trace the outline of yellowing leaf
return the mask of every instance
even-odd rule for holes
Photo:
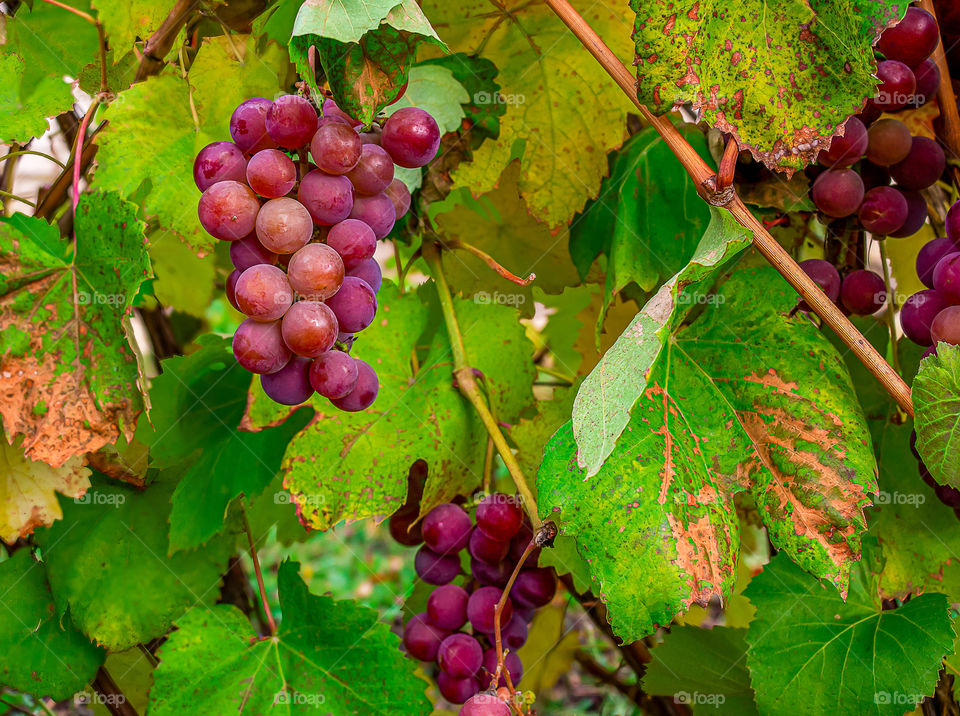
[[[551,688],[562,677],[569,672],[574,660],[574,655],[580,647],[578,631],[574,630],[566,631],[564,624],[564,609],[556,606],[548,606],[536,612],[530,628],[527,642],[516,652],[525,666],[524,674],[519,685],[522,690],[541,693]]]

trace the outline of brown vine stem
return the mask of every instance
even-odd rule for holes
[[[636,94],[634,76],[567,0],[546,0],[546,2],[608,73],[636,106],[642,115],[658,132],[692,178],[699,194],[712,205],[726,208],[737,222],[751,233],[755,247],[790,284],[812,309],[836,334],[881,383],[903,410],[912,416],[913,408],[910,388],[840,310],[801,269],[793,258],[773,237],[745,206],[733,190],[719,191],[717,175],[699,156],[666,116],[656,116],[640,102]]]
[[[501,674],[503,674],[511,691],[516,691],[510,676],[509,670],[504,668],[504,660],[505,656],[503,651],[501,629],[501,616],[513,585],[524,563],[530,554],[537,546],[535,539],[531,539],[517,563],[510,577],[503,590],[494,612],[494,626],[495,644],[497,656],[497,670],[493,678],[493,685],[498,684]]]
[[[739,144],[735,137],[731,136],[727,141],[720,163],[717,175],[717,187],[719,191],[724,191],[733,185],[737,161],[739,154]]]
[[[439,301],[450,342],[454,360],[454,376],[460,391],[474,407],[496,447],[523,501],[524,507],[530,519],[535,534],[542,524],[538,514],[535,499],[519,464],[482,394],[473,369],[468,363],[462,336],[453,303],[452,296],[443,271],[439,247],[429,239],[422,244],[421,251],[436,284]]]
[[[498,262],[491,256],[477,247],[464,241],[453,239],[444,239],[443,244],[446,248],[464,250],[479,258],[500,276],[520,286],[528,286],[536,277],[536,273],[530,273],[526,279],[521,278],[509,271]]]
[[[150,37],[145,44],[142,58],[134,82],[140,82],[159,72],[164,67],[164,58],[171,49],[179,31],[186,23],[191,12],[200,4],[200,0],[178,0],[166,18],[160,26]]]
[[[269,628],[271,636],[276,634],[277,630],[277,626],[268,602],[260,564],[246,510],[241,503],[240,510],[243,521],[243,527],[248,539],[249,551],[253,563],[262,605]]]
[[[933,58],[940,72],[940,85],[938,91],[939,106],[944,125],[944,141],[951,154],[953,159],[960,159],[960,114],[942,41],[938,37],[938,44],[934,51]],[[920,6],[936,18],[936,14],[933,0],[921,0]],[[955,167],[951,168],[955,186],[960,190],[960,171]]]
[[[99,695],[104,706],[108,709],[112,716],[138,716],[138,712],[129,701],[105,668],[101,666],[98,670],[91,684]]]

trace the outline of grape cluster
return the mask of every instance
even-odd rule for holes
[[[395,165],[410,168],[422,167],[436,155],[441,138],[437,123],[426,111],[413,107],[396,110],[385,122],[365,127],[342,111],[331,98],[323,101],[321,117],[308,98],[287,94],[276,99],[252,98],[241,103],[230,118],[231,141],[214,142],[200,150],[194,164],[194,180],[202,193],[198,209],[201,226],[215,238],[231,242],[230,257],[235,268],[226,281],[226,295],[232,305],[248,317],[233,335],[233,351],[239,365],[261,376],[262,389],[273,401],[290,406],[303,403],[315,392],[331,400],[339,410],[362,411],[373,403],[380,387],[376,373],[368,363],[348,355],[356,334],[373,323],[382,274],[373,256],[378,242],[410,208],[410,192],[395,175]]]
[[[882,56],[878,63],[876,75],[880,82],[876,96],[869,101],[861,114],[846,119],[843,136],[834,137],[829,147],[819,153],[811,197],[818,210],[831,219],[854,219],[864,229],[877,236],[905,237],[916,233],[924,223],[927,215],[926,203],[920,192],[936,183],[946,167],[945,152],[934,139],[912,135],[906,124],[893,117],[880,117],[884,113],[923,106],[935,96],[940,83],[939,69],[930,56],[937,45],[939,33],[935,17],[922,8],[910,7],[901,23],[882,32],[877,47]]]
[[[421,580],[436,587],[428,598],[426,611],[411,618],[404,630],[403,645],[409,655],[421,661],[438,663],[437,684],[445,700],[463,705],[460,715],[498,714],[499,698],[483,691],[507,685],[505,675],[492,684],[497,668],[493,614],[514,569],[533,538],[530,522],[526,521],[518,497],[497,493],[482,498],[476,507],[475,525],[464,508],[452,503],[437,505],[417,524],[418,506],[405,504],[390,520],[390,533],[402,544],[409,546],[422,544],[415,557],[415,569]],[[501,614],[501,641],[506,654],[504,666],[514,686],[521,679],[523,666],[515,651],[526,642],[528,627],[536,609],[550,603],[557,589],[557,575],[552,567],[525,566],[517,575]],[[461,574],[461,552],[466,549],[470,571],[460,585],[452,582]],[[540,548],[533,548],[524,564],[536,565]]]

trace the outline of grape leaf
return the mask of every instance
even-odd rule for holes
[[[185,357],[172,357],[163,362],[163,373],[154,380],[151,389],[154,400],[149,422],[143,415],[138,426],[137,438],[150,446],[154,466],[164,468],[186,461],[188,465],[180,478],[173,495],[170,516],[170,553],[199,546],[224,529],[227,510],[231,502],[243,494],[247,503],[261,493],[279,469],[287,443],[307,422],[309,411],[300,411],[279,427],[253,433],[237,430],[245,411],[250,375],[235,362],[228,339],[208,334],[197,339],[200,349]]]
[[[960,489],[960,462],[957,458],[960,453],[960,347],[939,343],[936,355],[924,359],[913,385],[913,396],[916,415],[917,448],[931,474],[940,483]]]
[[[207,251],[217,242],[200,227],[196,206],[201,194],[192,180],[192,165],[197,152],[212,141],[229,140],[229,120],[234,108],[241,102],[253,96],[276,97],[287,66],[285,54],[277,45],[269,44],[264,52],[256,53],[256,38],[249,38],[245,44],[234,38],[245,61],[239,63],[225,37],[205,39],[192,65],[186,81],[171,69],[121,92],[103,114],[110,124],[98,135],[98,168],[93,185],[114,189],[129,196],[141,189],[144,216],[168,233],[152,235],[165,241],[178,237],[196,250]],[[200,124],[195,124],[191,110],[191,97]]]
[[[3,608],[0,612],[0,649],[4,655],[0,668],[0,682],[14,689],[39,696],[48,696],[58,701],[68,698],[92,679],[105,658],[105,652],[93,644],[74,627],[69,614],[58,620],[44,569],[31,558],[30,549],[20,549],[0,565],[0,592]]]
[[[38,218],[19,215],[0,223],[0,330],[27,333],[28,339],[3,348],[4,369],[0,374],[0,414],[9,439],[22,433],[26,457],[58,467],[72,457],[115,442],[122,435],[129,438],[143,402],[136,354],[127,341],[133,337],[125,320],[140,285],[150,274],[142,223],[136,219],[136,207],[113,193],[100,192],[81,196],[76,217],[76,247],[59,237],[58,228]]]
[[[148,694],[152,684],[153,664],[139,647],[135,647],[123,652],[109,654],[103,668],[114,679],[128,704],[140,714],[146,713]],[[93,713],[92,716],[113,716],[108,705],[104,703],[105,699],[98,699],[90,692],[83,694]]]
[[[760,712],[772,716],[800,716],[830,713],[840,716],[899,716],[933,692],[944,655],[951,653],[954,637],[947,597],[932,592],[914,598],[896,609],[882,610],[874,581],[868,572],[873,566],[866,557],[852,576],[850,593],[845,601],[782,555],[775,557],[751,583],[746,594],[758,611],[747,633],[747,663]]]
[[[749,0],[727,8],[706,8],[697,0],[682,0],[678,2],[631,0],[630,6],[636,14],[635,33],[638,99],[660,115],[688,102],[706,123],[732,135],[759,161],[790,174],[814,160],[849,115],[858,113],[877,86],[873,45],[883,27],[901,18],[908,4],[900,0],[815,0],[800,3],[789,0]]]
[[[521,686],[524,690],[539,693],[547,692],[555,686],[560,679],[569,674],[580,646],[579,634],[575,628],[566,628],[564,621],[564,609],[551,604],[541,609],[537,610],[530,625],[528,639],[517,653],[525,667]]]
[[[484,138],[498,135],[500,118],[507,109],[500,92],[500,86],[495,80],[499,69],[488,59],[476,56],[469,56],[463,53],[454,53],[443,57],[426,60],[415,67],[440,66],[447,68],[452,72],[453,76],[464,88],[468,96],[468,100],[463,109],[469,123],[471,139],[478,142]]]
[[[132,49],[137,38],[147,40],[153,32],[157,30],[175,4],[174,0],[92,0],[92,5],[109,38],[112,49],[117,50],[121,55]]]
[[[664,346],[650,366],[647,385],[613,451],[593,477],[577,466],[573,431],[569,422],[549,442],[537,478],[540,516],[558,519],[562,533],[574,536],[597,584],[593,590],[606,601],[612,629],[626,641],[640,638],[694,604],[731,596],[740,537],[733,496],[749,490],[774,544],[807,569],[845,590],[851,563],[857,559],[868,493],[876,491],[874,460],[867,431],[842,360],[818,330],[802,317],[787,318],[797,296],[772,268],[738,270],[713,297],[697,320],[686,329],[662,329]],[[607,386],[614,395],[624,388]]]
[[[432,708],[425,695],[426,682],[414,674],[415,664],[401,653],[398,639],[378,618],[378,612],[354,603],[311,594],[298,573],[299,564],[285,560],[279,567],[278,584],[283,619],[276,637],[259,638],[244,615],[233,606],[219,605],[210,610],[192,610],[177,622],[177,630],[159,650],[160,664],[155,671],[148,712],[155,716],[201,712],[213,714],[237,711],[262,714],[278,711],[293,713],[321,712],[335,716],[362,714],[402,715],[429,714]]]
[[[4,466],[0,474],[0,539],[8,543],[31,534],[36,527],[49,525],[63,516],[56,496],[57,492],[73,498],[81,497],[90,484],[89,480],[90,470],[84,467],[81,456],[70,457],[63,465],[55,468],[41,461],[33,461],[26,458],[20,445],[22,437],[9,444],[4,436],[0,434],[0,465]]]
[[[317,395],[308,403],[317,411],[310,424],[290,442],[283,462],[284,484],[298,504],[301,521],[314,529],[328,529],[341,520],[391,514],[406,498],[408,469],[420,457],[430,465],[422,510],[475,488],[480,482],[486,441],[477,439],[484,429],[475,413],[453,384],[451,352],[432,284],[426,284],[417,291],[399,294],[394,284],[385,282],[379,293],[377,319],[361,335],[351,353],[368,362],[377,372],[381,388],[375,404],[365,411],[345,414]],[[533,369],[530,360],[530,346],[513,309],[458,300],[454,301],[469,363],[484,373],[489,398],[499,420],[512,424],[532,401]],[[283,419],[289,410],[270,402],[255,383],[247,418],[250,426],[265,426]],[[415,370],[412,356],[417,346],[419,359]]]
[[[474,154],[472,162],[461,164],[453,176],[457,186],[468,187],[474,195],[484,194],[496,186],[502,171],[515,156],[515,146],[522,151],[519,191],[535,217],[553,227],[565,223],[591,197],[596,196],[608,168],[607,153],[625,140],[625,121],[629,107],[620,90],[545,3],[519,0],[491,3],[486,0],[469,0],[455,3],[444,0],[424,0],[422,7],[453,51],[487,58],[499,68],[500,96],[483,98],[488,102],[502,100],[506,106],[498,138],[486,140]],[[574,5],[621,59],[628,60],[631,53],[628,24],[622,0],[576,1]]]
[[[41,546],[53,595],[60,615],[69,613],[77,627],[97,643],[113,651],[120,651],[162,635],[188,610],[200,604],[216,602],[220,580],[233,546],[233,539],[211,540],[205,548],[168,557],[167,529],[173,485],[160,480],[141,491],[95,476],[94,485],[82,499],[63,503],[64,520],[36,533],[37,542]]]
[[[162,232],[156,232],[150,236],[150,246],[149,253],[155,277],[151,285],[155,296],[163,305],[199,318],[203,318],[214,296],[216,268],[213,255],[200,256],[185,243],[173,236],[166,235]]]
[[[747,716],[757,713],[748,670],[743,661],[746,653],[746,630],[718,626],[708,630],[690,626],[673,626],[662,643],[652,650],[652,658],[642,679],[644,691],[649,694],[672,697],[675,703],[688,705],[696,716],[708,714]],[[691,659],[691,654],[697,654],[697,659]]]

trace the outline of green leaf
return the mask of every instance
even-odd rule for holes
[[[631,0],[630,6],[636,14],[635,33],[638,99],[659,115],[687,102],[711,126],[734,135],[742,146],[770,168],[792,172],[813,161],[849,115],[858,113],[877,86],[873,43],[885,25],[901,18],[908,4],[899,0],[876,0],[858,4],[845,0],[813,0],[799,3],[788,0],[747,0],[735,7],[713,10],[694,0],[674,2]]]
[[[155,397],[149,420],[141,417],[137,438],[149,446],[155,467],[168,467],[185,460],[189,463],[174,491],[170,516],[170,552],[195,548],[223,530],[229,504],[242,495],[250,501],[262,492],[279,469],[283,453],[294,434],[303,428],[309,418],[309,411],[300,411],[280,427],[253,433],[237,430],[245,411],[250,375],[234,361],[229,340],[208,334],[199,338],[200,349],[186,357],[173,357],[163,362],[163,373],[153,381],[151,392]]]
[[[0,415],[9,438],[22,433],[27,457],[58,466],[70,458],[115,442],[122,435],[129,438],[143,403],[137,357],[127,340],[133,338],[125,319],[141,284],[151,273],[144,243],[144,225],[136,219],[136,207],[113,193],[100,192],[81,196],[76,216],[76,247],[60,238],[57,227],[37,218],[16,215],[0,224],[0,331],[15,328],[29,334],[29,342],[4,348],[4,369],[0,374]]]
[[[930,593],[915,597],[899,608],[883,611],[865,560],[852,580],[850,594],[844,602],[835,591],[801,570],[780,554],[751,583],[745,595],[757,606],[756,618],[749,628],[747,663],[761,714],[799,716],[829,713],[841,716],[900,716],[934,691],[943,657],[951,652],[954,638],[947,598],[941,594]]]
[[[156,278],[152,282],[153,293],[163,305],[199,318],[204,317],[209,306],[214,297],[216,268],[213,255],[199,256],[195,250],[174,236],[159,232],[151,235],[149,253]]]
[[[406,498],[408,469],[420,457],[430,465],[422,506],[423,511],[460,493],[472,491],[480,483],[486,442],[476,438],[484,430],[474,411],[453,384],[451,353],[432,283],[415,292],[400,294],[392,283],[385,282],[378,295],[378,316],[350,352],[369,363],[378,373],[381,388],[375,404],[365,411],[347,414],[332,408],[328,401],[316,396],[309,403],[317,412],[309,425],[291,441],[284,459],[284,484],[298,503],[301,520],[314,529],[328,529],[341,520],[391,514]],[[531,349],[514,309],[457,300],[455,305],[469,363],[484,373],[489,398],[499,419],[512,424],[532,402],[533,369],[530,359]],[[252,427],[273,424],[283,419],[290,411],[269,401],[255,385],[247,420]],[[418,353],[417,370],[412,357],[416,348]]]
[[[569,674],[575,660],[575,655],[580,649],[580,641],[578,631],[565,625],[565,610],[552,604],[537,610],[530,625],[528,639],[517,652],[524,666],[524,671],[521,689],[541,693],[551,690],[561,678]]]
[[[708,714],[747,716],[758,713],[750,683],[750,675],[744,662],[747,646],[745,639],[746,630],[718,626],[710,629],[687,626],[673,626],[662,643],[652,650],[652,658],[642,680],[644,691],[649,694],[672,697],[675,703],[689,705],[696,716]]]
[[[128,704],[141,714],[146,712],[149,691],[152,685],[153,663],[138,646],[125,651],[109,654],[103,668],[117,684]],[[103,698],[98,699],[91,693],[84,694],[94,716],[113,716],[109,707],[115,704],[105,704]]]
[[[960,451],[960,347],[940,343],[936,355],[924,359],[913,385],[913,396],[916,414],[917,448],[931,474],[940,483],[960,489],[960,460],[956,459]]]
[[[305,0],[298,11],[293,27],[293,36],[307,35],[311,34],[345,43],[358,42],[366,33],[379,27],[392,9],[400,4],[400,0]]]
[[[47,80],[24,98],[21,94],[21,86],[25,71],[24,60],[16,54],[0,55],[0,128],[0,140],[6,143],[29,140],[30,138],[42,136],[48,129],[48,118],[59,114],[67,103],[63,96],[64,92],[69,97],[69,86],[61,81]]]
[[[477,141],[489,136],[496,136],[499,132],[499,122],[506,110],[506,98],[501,95],[500,88],[495,79],[499,71],[493,62],[485,58],[457,52],[446,56],[425,61],[414,67],[441,66],[449,69],[455,78],[464,88],[468,96],[468,101],[463,108],[467,119],[470,123],[471,137]]]
[[[735,581],[740,535],[733,499],[738,492],[750,491],[773,544],[816,575],[827,577],[845,591],[851,562],[857,560],[868,492],[876,492],[875,466],[868,434],[842,361],[820,332],[803,317],[788,317],[797,297],[772,268],[739,270],[706,303],[707,307],[690,328],[663,330],[664,345],[650,365],[646,387],[612,453],[593,477],[577,466],[573,432],[569,422],[549,442],[537,478],[540,516],[558,520],[562,533],[575,537],[595,581],[593,592],[604,595],[612,628],[625,640],[638,639],[693,605],[730,597]],[[607,387],[607,395],[617,395],[626,389],[615,383]]]
[[[334,716],[377,714],[404,716],[430,713],[431,706],[425,695],[426,683],[414,673],[415,663],[400,652],[399,640],[385,624],[379,624],[377,611],[349,602],[310,594],[298,573],[299,564],[287,560],[280,565],[278,579],[283,619],[276,637],[259,638],[241,612],[232,606],[219,605],[208,611],[195,609],[177,622],[177,630],[159,650],[160,664],[155,672],[149,711],[153,716],[200,712],[212,714],[237,711],[262,714],[280,711],[299,714],[321,712]]]
[[[442,134],[460,129],[462,120],[465,116],[463,106],[471,100],[464,87],[455,77],[453,72],[446,67],[438,65],[418,65],[411,67],[407,89],[399,100],[387,108],[386,112],[388,116],[392,114],[398,109],[406,107],[417,107],[430,113],[437,122]]]
[[[133,49],[134,43],[138,37],[145,41],[156,31],[175,5],[175,0],[92,0],[92,5],[97,11],[97,16],[109,37],[111,48],[118,51],[118,57]]]
[[[220,580],[233,546],[231,540],[213,541],[204,549],[167,556],[169,547],[167,529],[173,485],[158,481],[142,491],[101,480],[81,499],[63,502],[64,519],[37,533],[58,613],[62,615],[69,613],[77,627],[97,643],[113,651],[120,651],[162,635],[188,610],[200,604],[216,602]]]
[[[92,679],[105,658],[104,650],[96,647],[75,628],[69,615],[58,619],[44,569],[31,558],[29,549],[23,548],[0,565],[0,592],[3,596],[4,609],[0,611],[0,650],[4,655],[0,670],[0,683],[18,690],[39,696],[48,696],[58,701],[68,698]]]

